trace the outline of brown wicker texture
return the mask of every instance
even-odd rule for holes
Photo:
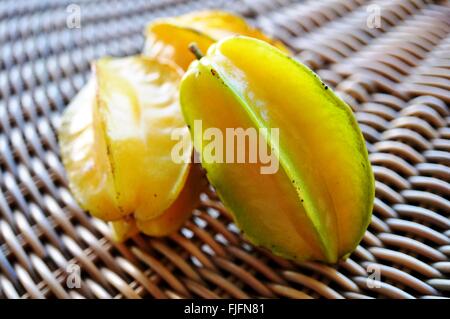
[[[295,2],[290,0],[238,0],[80,1],[82,29],[66,28],[67,8],[71,0],[12,1],[0,2],[0,298],[138,298],[142,297],[171,298],[197,297],[208,298],[286,297],[299,298],[385,298],[448,297],[450,293],[450,201],[450,120],[448,106],[450,99],[450,5],[448,1],[396,0],[365,0]],[[293,49],[297,58],[310,66],[352,106],[367,141],[376,181],[376,198],[372,222],[361,244],[349,259],[335,267],[311,262],[296,264],[277,257],[246,242],[232,222],[230,216],[212,192],[203,197],[202,204],[179,233],[164,239],[137,236],[122,244],[112,243],[107,225],[90,217],[76,205],[68,189],[55,134],[61,112],[85,81],[89,72],[89,61],[103,55],[130,55],[140,51],[143,44],[142,30],[146,23],[156,17],[179,14],[208,7],[218,7],[238,12],[268,33],[280,39]],[[81,287],[72,289],[67,284],[75,263],[81,268]],[[368,28],[367,19],[373,9],[381,8],[381,28]],[[381,286],[369,286],[367,279],[374,269],[381,269]]]

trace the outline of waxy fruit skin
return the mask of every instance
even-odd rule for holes
[[[195,42],[202,52],[206,52],[210,45],[223,38],[234,35],[245,35],[263,40],[276,46],[282,50],[288,52],[288,49],[280,42],[270,38],[258,30],[252,27],[242,18],[234,14],[225,11],[213,10],[203,10],[175,17],[157,19],[148,25],[146,31],[146,41],[144,51],[144,55],[154,58],[162,58],[170,60],[174,62],[185,70],[195,58],[188,48],[189,44]]]
[[[64,112],[58,134],[62,159],[66,169],[70,189],[81,206],[94,216],[107,221],[114,221],[115,237],[121,239],[133,232],[135,222],[138,229],[148,233],[157,235],[174,231],[190,214],[199,194],[200,178],[187,177],[198,175],[189,162],[189,158],[180,163],[175,163],[171,157],[171,149],[178,142],[171,138],[172,130],[177,129],[188,142],[186,156],[192,156],[192,145],[189,138],[189,132],[182,116],[178,100],[179,84],[182,72],[179,68],[170,64],[138,56],[123,58],[104,58],[94,63],[94,75]],[[178,222],[162,230],[169,220],[177,218]]]
[[[251,242],[267,248],[281,256],[298,261],[315,260],[334,263],[347,256],[356,248],[370,222],[374,196],[374,180],[364,139],[350,108],[308,68],[267,43],[247,37],[240,36],[223,39],[209,48],[206,56],[191,64],[181,83],[180,96],[182,110],[194,141],[194,146],[200,153],[207,176],[225,205],[233,214],[237,224]],[[279,145],[269,133],[264,139],[279,160],[279,170],[274,174],[261,174],[262,162],[252,163],[219,163],[211,161],[211,155],[201,147],[211,142],[203,134],[207,128],[219,128],[225,137],[225,128],[279,128]],[[199,133],[193,128],[195,120],[202,120],[203,131]]]
[[[169,235],[177,231],[186,221],[191,216],[191,212],[197,207],[200,202],[200,195],[208,186],[202,170],[200,164],[192,164],[189,173],[188,177],[184,186],[177,198],[169,208],[161,215],[153,219],[143,221],[137,220],[131,215],[117,221],[110,222],[113,233],[114,239],[120,243],[140,231],[150,236],[161,237]]]

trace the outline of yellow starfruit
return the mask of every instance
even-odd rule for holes
[[[59,140],[62,159],[66,169],[70,189],[81,206],[94,216],[112,223],[116,239],[123,239],[137,229],[153,235],[167,234],[180,226],[187,218],[199,196],[201,179],[190,163],[192,148],[188,130],[182,116],[178,99],[180,82],[182,71],[174,65],[140,56],[123,58],[104,58],[94,63],[94,76],[78,94],[63,114],[59,134]],[[184,157],[175,162],[171,155],[171,150],[177,142],[171,135],[175,129],[185,142],[186,151]]]
[[[192,212],[200,202],[200,195],[202,191],[206,189],[207,185],[203,172],[199,164],[192,164],[188,177],[184,186],[179,195],[172,205],[161,215],[155,218],[147,220],[137,220],[131,215],[117,221],[110,222],[113,233],[114,239],[119,242],[124,240],[140,231],[148,235],[156,237],[160,237],[168,235],[174,232],[180,228],[190,216]]]
[[[174,62],[185,70],[194,59],[190,53],[188,47],[191,42],[195,42],[199,47],[204,52],[215,42],[225,37],[233,35],[245,35],[263,40],[276,46],[280,49],[288,52],[288,49],[279,41],[272,39],[260,31],[250,25],[241,17],[225,11],[213,10],[204,10],[175,17],[163,18],[155,20],[148,25],[146,31],[146,41],[144,50],[144,54],[148,56],[168,59]]]
[[[251,242],[269,249],[277,254],[293,260],[317,260],[332,263],[344,258],[356,248],[370,222],[374,196],[374,179],[363,137],[350,107],[322,82],[316,74],[304,65],[267,43],[253,38],[240,36],[223,39],[210,47],[206,56],[191,64],[181,83],[180,96],[182,110],[194,141],[194,147],[199,152],[209,180],[225,205],[232,213],[238,225]],[[260,150],[265,148],[270,159],[278,163],[277,169],[264,171],[268,166],[267,158],[260,154],[256,158],[250,153],[256,143]],[[244,151],[243,161],[235,159],[243,154],[239,153]],[[255,129],[259,134],[251,134]]]

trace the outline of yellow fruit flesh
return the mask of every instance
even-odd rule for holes
[[[362,136],[349,107],[326,88],[310,70],[263,42],[243,37],[237,37],[222,41],[210,48],[206,57],[191,66],[182,83],[181,90],[181,104],[188,124],[192,125],[195,119],[202,119],[204,127],[267,127],[280,129],[280,142],[279,151],[280,171],[274,175],[260,175],[259,171],[251,171],[247,168],[236,169],[237,164],[204,164],[208,171],[208,177],[215,186],[224,201],[236,215],[237,222],[252,240],[286,257],[298,260],[315,259],[333,262],[353,251],[361,239],[370,219],[374,193],[374,181]],[[297,225],[296,230],[311,247],[306,247],[300,242],[292,244],[295,232],[291,231],[293,225]],[[194,146],[198,148],[201,137],[194,136]],[[292,216],[290,223],[281,217]],[[227,103],[222,102],[227,95]],[[281,206],[288,202],[291,206]]]
[[[167,59],[173,61],[178,65],[185,70],[194,59],[193,55],[189,52],[188,45],[194,41],[202,52],[206,52],[210,45],[219,40],[228,36],[240,34],[260,39],[272,44],[284,51],[288,53],[288,49],[280,42],[272,39],[265,35],[260,31],[248,25],[244,19],[228,12],[211,10],[213,11],[201,11],[180,16],[173,18],[166,18],[157,20],[148,25],[146,32],[146,44],[144,52],[147,56]]]

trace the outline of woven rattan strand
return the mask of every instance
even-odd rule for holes
[[[285,0],[245,0],[81,1],[81,29],[71,29],[66,26],[67,10],[72,0],[7,0],[0,4],[0,298],[182,298],[186,297],[219,298],[275,297],[307,298],[429,298],[450,296],[450,201],[450,120],[448,106],[450,99],[450,5],[448,1],[396,0],[297,1]],[[214,7],[227,9],[245,16],[248,21],[281,40],[294,51],[296,57],[316,71],[353,109],[366,139],[376,179],[376,197],[372,222],[361,244],[349,259],[334,267],[312,262],[296,264],[277,257],[246,242],[213,192],[203,195],[201,204],[180,232],[164,239],[154,239],[139,235],[122,244],[112,242],[106,224],[89,216],[78,207],[68,190],[55,134],[61,112],[84,83],[89,73],[89,61],[103,55],[123,56],[138,53],[143,45],[143,29],[146,23],[157,17]],[[71,289],[66,282],[78,264],[81,271],[81,288]],[[374,9],[380,8],[380,26],[371,29],[367,19]],[[367,279],[374,269],[381,271],[380,285],[370,286]]]

